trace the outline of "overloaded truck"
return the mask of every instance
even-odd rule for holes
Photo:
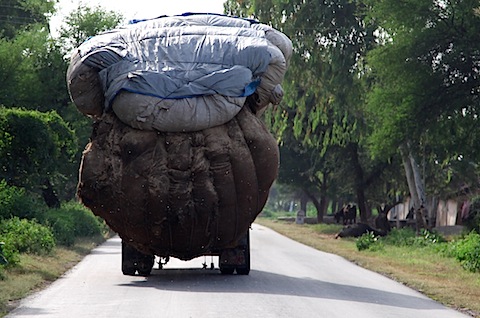
[[[122,238],[122,270],[125,275],[150,275],[156,255],[162,264],[171,257],[186,260],[205,255],[218,255],[220,273],[246,275],[250,272],[249,228],[266,203],[270,188],[278,173],[279,155],[277,142],[258,117],[269,104],[278,104],[284,95],[281,85],[292,51],[291,41],[282,33],[257,21],[215,14],[185,14],[133,22],[123,27],[99,34],[82,43],[73,53],[67,75],[67,82],[71,98],[79,110],[93,120],[91,138],[82,156],[77,193],[82,203],[103,219]]]

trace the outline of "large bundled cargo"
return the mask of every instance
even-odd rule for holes
[[[147,256],[174,257],[186,260],[202,255],[220,255],[221,272],[230,272],[236,268],[238,273],[247,274],[249,270],[248,229],[266,203],[269,190],[278,172],[279,155],[276,141],[256,115],[270,103],[279,103],[284,93],[280,87],[291,53],[291,43],[285,35],[265,25],[248,20],[217,15],[204,14],[166,17],[141,22],[94,37],[80,46],[73,55],[67,78],[70,94],[78,109],[95,120],[91,141],[84,152],[80,172],[78,195],[82,202],[119,234],[126,246]],[[148,274],[152,266],[143,267],[134,262],[135,267],[124,265],[124,273],[131,274],[137,270],[142,274]]]

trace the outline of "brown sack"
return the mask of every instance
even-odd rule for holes
[[[67,70],[66,80],[69,93],[72,100],[80,112],[88,116],[95,117],[99,117],[103,114],[104,104],[104,94],[98,73],[98,70],[92,67],[87,66],[82,62],[78,51],[75,51],[71,58],[70,64]]]
[[[258,118],[253,115],[247,106],[233,119],[225,124],[196,132],[178,133],[168,133],[136,130],[121,122],[115,115],[108,113],[95,125],[91,140],[83,154],[78,189],[78,195],[84,204],[100,217],[129,244],[146,253],[161,256],[171,256],[186,260],[221,249],[235,246],[265,205],[270,187],[278,173],[279,155],[276,141]]]

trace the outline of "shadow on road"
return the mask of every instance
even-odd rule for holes
[[[309,278],[302,278],[286,276],[252,269],[249,276],[235,275],[222,275],[216,270],[190,269],[166,269],[164,270],[154,270],[153,275],[142,281],[133,281],[128,284],[124,284],[120,286],[132,286],[142,288],[154,288],[167,291],[181,291],[199,293],[253,293],[317,298],[349,301],[367,303],[371,303],[396,307],[424,310],[433,309],[438,309],[439,304],[427,298],[407,295],[375,289],[326,282]]]

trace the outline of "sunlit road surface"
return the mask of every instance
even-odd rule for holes
[[[219,274],[218,260],[214,258],[215,269],[210,269],[212,257],[202,257],[186,262],[173,259],[161,270],[156,266],[149,278],[125,276],[121,273],[121,242],[119,238],[113,238],[97,248],[73,269],[46,289],[25,299],[8,317],[59,317],[63,318],[84,317],[130,317],[234,317],[251,318],[304,317],[381,318],[392,317],[451,318],[467,316],[443,306],[419,293],[376,273],[361,268],[335,255],[321,252],[286,238],[267,228],[254,224],[251,231],[252,270],[248,276]],[[203,263],[207,264],[207,269],[203,269]]]

